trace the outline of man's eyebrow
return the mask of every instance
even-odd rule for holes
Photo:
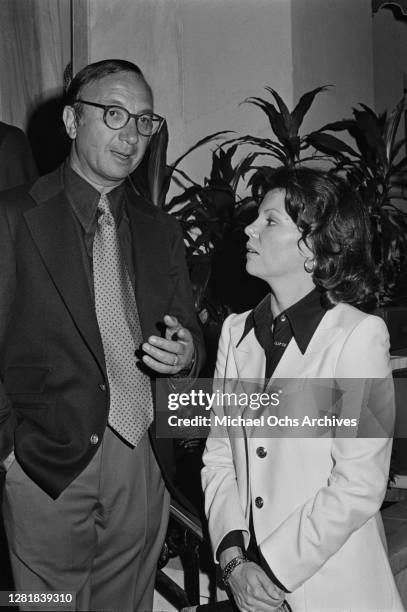
[[[107,98],[107,99],[102,97],[102,101],[100,102],[102,105],[109,106],[115,106],[123,108],[128,112],[131,114],[133,114],[122,101],[120,101],[114,98]],[[137,114],[144,114],[148,113],[150,114],[154,114],[152,109],[150,108],[152,107],[146,107],[138,112]]]
[[[109,106],[120,106],[124,108],[126,108],[126,107],[123,101],[119,100],[120,99],[106,97],[102,96],[101,99],[101,103],[106,105]]]

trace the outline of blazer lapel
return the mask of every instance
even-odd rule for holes
[[[242,328],[234,328],[231,330],[232,340],[232,344],[235,356],[235,360],[239,378],[244,379],[263,379],[265,375],[265,367],[266,363],[264,351],[255,337],[254,330],[250,331],[240,343]]]
[[[103,349],[95,312],[82,259],[82,250],[69,203],[62,189],[45,202],[40,202],[41,195],[37,189],[30,193],[40,206],[29,209],[24,216],[32,237],[38,248],[44,263],[65,305],[69,311],[79,331],[99,365],[104,374],[106,371]]]
[[[340,329],[323,320],[315,332],[305,353],[301,353],[294,339],[291,340],[278,365],[270,382],[277,378],[303,378],[317,376],[313,372],[315,365],[319,363],[324,351],[328,350],[331,344],[335,341]],[[240,379],[264,379],[265,373],[265,354],[252,329],[242,341],[240,341],[243,330],[242,325],[231,329],[232,342],[236,367]]]
[[[322,363],[324,351],[326,352],[335,340],[340,330],[335,327],[325,328],[317,328],[306,351],[302,354],[294,339],[291,340],[278,365],[270,382],[277,378],[308,378],[319,377],[316,368]]]

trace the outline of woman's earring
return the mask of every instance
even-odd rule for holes
[[[315,266],[315,259],[312,259],[306,258],[303,265],[304,265],[304,268],[307,273],[311,274],[314,272]]]

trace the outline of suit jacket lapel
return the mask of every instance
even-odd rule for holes
[[[48,183],[43,191],[38,187],[30,193],[40,206],[30,209],[23,215],[47,269],[65,305],[69,311],[79,331],[98,363],[102,371],[106,372],[103,350],[95,312],[83,263],[81,247],[70,206],[62,189],[47,200],[41,202],[41,196],[50,192]]]

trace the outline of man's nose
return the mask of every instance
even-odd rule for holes
[[[132,144],[136,144],[139,138],[139,133],[137,127],[135,118],[130,118],[129,122],[120,130],[120,136],[119,134],[120,139],[129,143]]]

